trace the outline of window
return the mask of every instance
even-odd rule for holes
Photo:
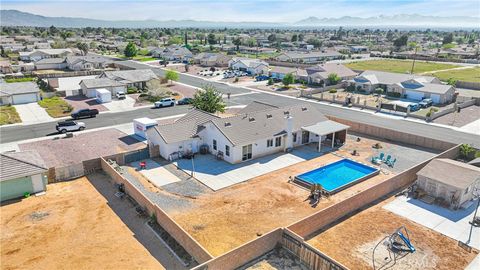
[[[297,133],[295,132],[293,133],[292,134],[293,138],[293,142],[297,142]]]
[[[225,145],[225,152],[226,156],[230,156],[230,147],[227,145]]]
[[[215,140],[213,140],[213,150],[217,150],[217,141]]]
[[[250,145],[243,146],[242,149],[242,161],[248,160],[252,158],[252,144],[248,144]]]
[[[273,145],[273,139],[268,139],[267,142],[267,147],[272,147]]]
[[[276,137],[275,140],[275,147],[277,147],[281,146],[281,139],[283,138],[279,137]]]

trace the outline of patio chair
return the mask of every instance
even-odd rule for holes
[[[391,157],[392,159],[391,155],[388,155],[385,160],[383,160],[384,163],[389,164],[390,161],[391,163]]]
[[[385,155],[382,151],[379,156],[375,158],[381,160],[382,162],[383,160],[385,156]]]
[[[394,165],[397,159],[395,157],[394,159],[388,162],[387,165],[390,167],[394,167]]]

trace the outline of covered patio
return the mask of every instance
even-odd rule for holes
[[[341,145],[345,144],[347,136],[347,131],[350,127],[346,125],[334,121],[328,120],[310,126],[302,127],[302,130],[319,136],[318,145],[318,151],[321,152],[322,144],[329,147],[334,148]]]

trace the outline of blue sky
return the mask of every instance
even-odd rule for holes
[[[165,1],[145,0],[116,0],[59,1],[45,0],[30,1],[16,0],[1,0],[1,9],[14,9],[46,16],[57,16],[80,17],[110,20],[142,20],[151,19],[155,20],[186,19],[217,21],[257,21],[280,22],[294,22],[310,16],[323,17],[332,17],[351,16],[366,17],[382,15],[407,14],[414,14],[440,16],[467,16],[480,17],[480,0],[474,0],[325,0],[280,0],[276,1],[266,0],[222,0],[169,0]]]

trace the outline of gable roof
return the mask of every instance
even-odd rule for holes
[[[35,151],[24,151],[22,152],[8,152],[0,154],[0,181],[3,181],[17,178],[22,177],[34,175],[48,171],[43,160],[39,154]]]
[[[225,136],[233,145],[239,145],[256,141],[261,139],[274,137],[285,133],[286,125],[286,115],[290,115],[293,119],[293,131],[297,131],[304,127],[328,120],[325,116],[311,105],[298,105],[294,106],[284,107],[242,114],[230,117],[217,119],[211,121]]]
[[[250,103],[245,107],[243,108],[238,112],[240,114],[251,113],[260,111],[273,109],[279,107],[270,104],[257,101],[254,101]]]
[[[357,73],[343,65],[338,63],[325,63],[327,64],[322,64],[316,65],[306,68],[307,74],[310,76],[320,76],[326,79],[330,74],[334,73],[343,78],[344,77],[351,77],[357,75]]]
[[[36,83],[30,82],[18,82],[14,83],[0,83],[0,96],[9,96],[19,94],[36,93],[40,92],[40,91]]]
[[[399,83],[413,79],[420,80],[425,83],[430,83],[436,80],[436,78],[431,76],[420,76],[412,74],[406,74],[377,71],[371,70],[367,70],[363,72],[357,77],[362,77],[366,78],[373,84],[384,84],[388,85],[392,84]]]
[[[426,177],[451,186],[456,187],[460,189],[465,189],[477,181],[480,181],[480,168],[464,163],[449,159],[442,159],[434,159],[431,161],[417,173],[417,175]]]
[[[108,87],[123,86],[126,84],[107,78],[95,78],[91,79],[85,79],[80,81],[80,85],[82,83],[84,84],[86,88],[91,88]]]
[[[149,81],[153,79],[157,79],[158,78],[152,70],[148,69],[143,69],[145,70],[130,70],[110,71],[106,71],[99,76],[101,78],[105,77],[118,81],[126,83],[132,83]]]

